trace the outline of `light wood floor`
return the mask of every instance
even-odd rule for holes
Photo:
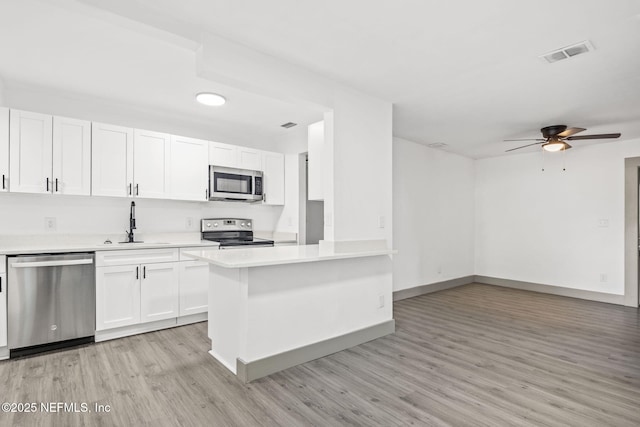
[[[0,402],[82,402],[112,405],[111,413],[0,413],[0,426],[18,425],[227,426],[447,425],[458,426],[640,426],[640,315],[637,309],[476,284],[398,302],[394,305],[397,333],[244,385],[207,354],[208,344],[206,322],[54,353],[0,363]]]

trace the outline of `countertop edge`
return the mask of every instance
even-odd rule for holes
[[[339,253],[312,257],[287,258],[280,260],[272,260],[248,262],[238,262],[230,263],[205,257],[189,251],[182,252],[184,255],[192,258],[210,263],[210,264],[225,268],[246,268],[281,265],[328,261],[342,259],[359,258],[397,254],[397,250],[386,249],[388,250],[383,250]],[[263,248],[258,250],[265,250]]]

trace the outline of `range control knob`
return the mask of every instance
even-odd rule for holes
[[[245,227],[246,225],[243,221],[241,224],[241,227]]]
[[[213,224],[214,227],[218,227],[219,224],[216,222],[214,223]]]
[[[211,227],[211,223],[206,223],[206,227],[209,228]]]
[[[251,222],[248,222],[247,225],[247,227],[251,227]]]

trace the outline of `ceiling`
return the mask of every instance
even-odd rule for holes
[[[520,144],[501,140],[540,136],[540,127],[556,124],[587,128],[584,134],[622,132],[622,139],[640,138],[640,4],[634,0],[541,0],[534,2],[453,0],[449,1],[402,0],[393,2],[364,0],[308,2],[289,0],[254,1],[244,0],[78,0],[2,0],[0,19],[0,75],[8,81],[12,79],[167,109],[279,132],[279,124],[290,121],[306,124],[318,119],[320,112],[255,95],[197,78],[193,56],[203,32],[215,34],[311,70],[394,104],[394,135],[423,144],[445,143],[444,149],[475,158],[499,155]],[[220,90],[231,100],[228,105],[212,114],[193,103],[192,95],[198,90]],[[594,51],[549,65],[539,55],[586,40],[592,43]],[[590,143],[582,140],[573,147]]]

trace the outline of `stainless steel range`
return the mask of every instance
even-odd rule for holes
[[[202,240],[216,241],[220,243],[220,249],[224,249],[254,247],[270,247],[275,245],[272,240],[258,238],[254,237],[252,220],[248,219],[228,218],[215,218],[213,219],[202,219],[201,224]]]

